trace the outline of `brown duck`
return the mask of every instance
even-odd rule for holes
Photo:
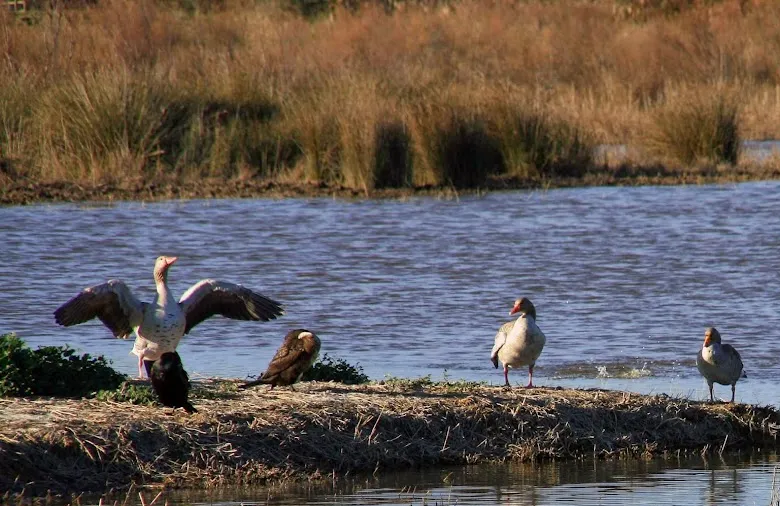
[[[321,343],[318,337],[313,333],[304,329],[297,329],[289,332],[285,337],[283,342],[272,359],[267,369],[259,379],[243,384],[239,388],[247,388],[261,384],[271,384],[271,390],[275,386],[291,386],[300,380],[302,376],[312,365],[319,354]]]

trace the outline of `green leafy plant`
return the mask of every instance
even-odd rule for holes
[[[124,381],[118,388],[112,389],[100,390],[95,396],[95,398],[102,401],[121,402],[139,405],[157,405],[157,398],[151,387],[147,384],[139,384],[128,381]]]
[[[80,397],[92,395],[99,390],[117,388],[126,378],[112,368],[103,356],[93,357],[88,354],[78,355],[70,346],[56,347],[52,346],[40,347],[36,350],[32,350],[14,333],[0,335],[0,396],[16,396],[43,395],[63,397]]]
[[[434,386],[435,382],[431,379],[431,375],[427,375],[416,378],[404,378],[387,375],[380,384],[386,385],[395,390],[403,391],[412,390],[420,390]]]
[[[363,373],[363,368],[358,365],[353,366],[342,359],[333,359],[326,352],[304,375],[301,381],[333,381],[348,384],[361,384],[369,382],[369,377]]]

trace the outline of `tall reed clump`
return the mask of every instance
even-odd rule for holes
[[[0,88],[0,185],[16,178],[20,173],[24,172],[24,167],[29,161],[27,157],[29,150],[25,138],[30,128],[31,107],[32,97],[28,96],[32,84],[31,80],[8,78]]]
[[[168,103],[167,90],[156,81],[132,76],[126,72],[106,70],[93,73],[77,74],[44,92],[35,119],[41,144],[39,164],[42,177],[50,179],[71,179],[96,181],[117,178],[142,176],[153,157],[157,155]]]
[[[375,143],[374,172],[375,184],[376,188],[398,188],[412,186],[413,162],[412,138],[406,122],[399,118],[390,118],[382,119],[375,127]]]
[[[277,120],[279,113],[279,104],[272,100],[261,87],[254,88],[240,77],[226,90],[217,91],[212,88],[197,88],[183,91],[168,106],[161,126],[160,147],[161,158],[171,171],[182,178],[214,177],[223,178],[254,176],[269,177],[295,162],[300,155],[300,151],[292,139],[280,130]]]
[[[301,153],[297,171],[306,181],[342,185],[367,192],[375,188],[407,186],[411,184],[411,140],[402,113],[381,94],[376,81],[367,76],[359,80],[347,76],[340,81],[327,80],[316,89],[302,89],[283,101],[281,128],[291,133]]]
[[[490,115],[493,119],[493,131],[499,143],[507,175],[523,180],[528,179],[532,180],[556,176],[571,177],[581,177],[590,167],[592,163],[593,143],[580,128],[565,121],[555,119],[548,112],[527,106],[501,106]]]
[[[411,131],[412,135],[414,159],[413,166],[413,180],[415,185],[423,186],[430,185],[436,186],[449,185],[456,187],[474,187],[485,185],[491,176],[502,173],[504,169],[504,163],[497,139],[490,135],[487,121],[479,107],[450,103],[445,99],[433,103],[422,101],[412,107]]]
[[[181,87],[177,89],[163,78],[129,71],[105,70],[100,72],[75,75],[44,93],[40,104],[36,109],[36,122],[42,144],[38,161],[41,174],[45,179],[70,179],[95,181],[120,180],[174,176],[185,179],[204,177],[228,178],[245,174],[271,176],[279,166],[291,163],[298,156],[294,144],[280,135],[272,121],[279,108],[261,92],[247,94],[235,89],[222,95],[212,90]]]
[[[649,150],[658,156],[673,159],[686,166],[690,166],[698,162],[715,164],[720,163],[737,164],[740,144],[739,107],[735,97],[729,93],[717,90],[711,94],[696,90],[676,93],[667,93],[664,101],[653,114],[645,143]]]
[[[301,155],[291,176],[295,180],[302,180],[306,182],[329,183],[339,180],[342,139],[340,133],[339,119],[341,102],[337,90],[318,87],[309,87],[303,90],[296,90],[282,100],[282,122],[296,145]]]
[[[360,83],[348,78],[346,87],[336,86],[334,91],[338,91],[339,112],[337,118],[337,126],[339,133],[339,153],[337,182],[351,188],[361,189],[366,192],[376,187],[375,161],[377,157],[377,125],[384,114],[384,109],[380,103],[380,97],[374,81]]]

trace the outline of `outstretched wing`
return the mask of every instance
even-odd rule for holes
[[[70,326],[82,323],[97,317],[110,329],[116,338],[127,338],[133,333],[133,329],[142,323],[145,304],[137,299],[126,284],[119,280],[111,280],[107,282],[87,288],[54,311],[55,320],[59,325]]]
[[[495,337],[495,342],[491,352],[491,360],[496,368],[498,368],[498,353],[501,348],[505,343],[507,338],[513,327],[515,323],[513,320],[502,325],[497,333]]]
[[[208,279],[197,283],[184,293],[179,302],[186,316],[186,324],[185,333],[189,333],[192,328],[203,321],[217,314],[233,319],[241,320],[268,321],[284,314],[284,310],[279,303],[240,285]]]

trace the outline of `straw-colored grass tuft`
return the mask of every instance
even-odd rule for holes
[[[200,412],[194,415],[162,408],[96,400],[0,399],[0,490],[36,494],[121,489],[134,484],[219,486],[269,483],[322,477],[337,478],[346,474],[414,466],[493,461],[599,457],[640,457],[668,452],[720,452],[775,444],[774,435],[780,418],[774,408],[745,405],[710,404],[665,396],[649,396],[599,390],[512,389],[465,383],[396,382],[354,386],[313,382],[296,385],[296,390],[278,388],[237,391],[230,380],[196,382],[192,397]]]
[[[740,136],[738,105],[734,97],[722,92],[711,95],[700,95],[698,91],[689,90],[669,95],[653,116],[653,125],[649,131],[647,144],[651,151],[660,156],[667,156],[686,166],[702,163],[712,164],[727,163],[736,166],[741,141]]]

